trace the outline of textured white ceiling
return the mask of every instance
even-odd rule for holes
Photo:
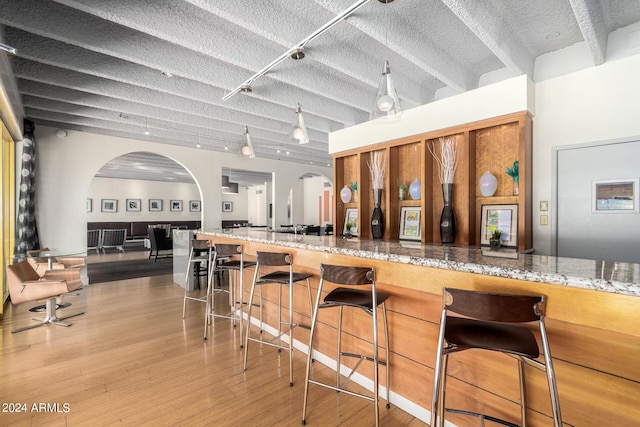
[[[388,59],[404,109],[432,102],[437,90],[446,87],[457,93],[477,88],[481,74],[505,68],[513,76],[527,74],[533,79],[533,65],[537,56],[585,41],[597,66],[605,61],[607,37],[611,31],[640,21],[640,0],[397,0],[386,5],[377,0],[371,0],[357,12],[305,46],[306,58],[300,61],[285,60],[253,83],[251,95],[238,94],[223,102],[222,97],[355,2],[351,0],[245,0],[223,1],[191,0],[0,0],[0,23],[4,28],[4,42],[19,50],[11,60],[25,112],[36,124],[193,147],[200,141],[201,149],[238,151],[242,145],[244,125],[249,127],[257,157],[330,165],[327,149],[327,133],[368,120],[384,61]],[[297,101],[301,103],[311,142],[303,146],[290,141],[288,135]],[[144,135],[146,121],[151,135]]]

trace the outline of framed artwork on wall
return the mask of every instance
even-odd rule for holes
[[[353,237],[358,235],[358,208],[346,208],[345,219],[343,229],[343,235],[351,234]]]
[[[421,211],[420,207],[402,206],[400,214],[400,223],[399,240],[412,240],[421,241]]]
[[[140,212],[141,210],[141,199],[126,199],[126,211],[135,212]]]
[[[116,213],[117,211],[117,207],[118,201],[115,199],[102,199],[101,202],[101,211],[107,213]]]
[[[233,202],[229,201],[223,201],[222,204],[222,212],[232,212],[233,210]]]
[[[92,200],[91,198],[87,198],[86,201],[86,212],[92,212]]]
[[[180,212],[183,210],[182,205],[182,200],[170,200],[170,211],[175,212]]]
[[[191,200],[189,203],[189,211],[192,212],[200,212],[201,210],[201,201],[199,200]]]
[[[162,199],[149,199],[149,211],[152,212],[159,212],[163,210],[163,203]]]
[[[482,205],[481,216],[481,228],[480,245],[490,245],[490,240],[492,235],[495,230],[499,230],[501,234],[500,242],[503,247],[517,247],[517,240],[518,208],[518,204],[500,204],[498,205]]]

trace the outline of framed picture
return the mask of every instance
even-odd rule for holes
[[[222,204],[222,212],[232,212],[233,210],[233,202],[229,201],[223,201]]]
[[[420,207],[416,207],[402,206],[400,212],[400,223],[399,240],[412,240],[421,241],[421,211]]]
[[[358,208],[347,208],[345,214],[345,219],[343,229],[343,235],[350,233],[351,235],[356,236],[358,235]]]
[[[117,211],[117,207],[118,201],[115,199],[102,199],[101,202],[101,210],[102,212],[111,213],[116,213]]]
[[[182,200],[170,200],[170,211],[175,212],[180,212],[183,210],[182,205]]]
[[[163,210],[163,200],[161,199],[149,199],[149,211],[152,212],[159,212]]]
[[[141,199],[126,199],[126,211],[136,212],[140,212],[141,210]]]
[[[91,198],[87,198],[86,201],[86,212],[92,212],[92,200]]]
[[[201,201],[199,200],[191,200],[189,203],[189,211],[194,212],[200,212],[201,210]]]
[[[501,242],[502,246],[511,247],[517,247],[518,204],[504,204],[502,205],[482,205],[481,218],[481,228],[480,245],[490,245],[490,240],[492,233],[496,230],[502,231],[501,238]]]
[[[592,213],[639,213],[639,187],[640,180],[637,178],[629,179],[607,180],[592,181]]]

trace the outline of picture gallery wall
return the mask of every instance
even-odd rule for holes
[[[202,206],[198,189],[195,184],[108,178],[100,178],[96,177],[92,181],[87,194],[86,210],[87,222],[116,221],[141,221],[200,220]]]

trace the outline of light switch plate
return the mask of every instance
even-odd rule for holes
[[[548,225],[548,215],[540,215],[540,225]]]
[[[542,211],[548,211],[548,201],[544,200],[546,201],[540,201],[539,206],[539,210]]]

